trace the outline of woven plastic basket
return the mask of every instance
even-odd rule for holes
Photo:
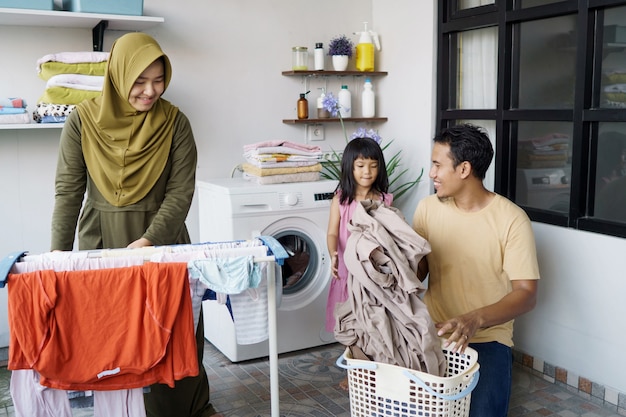
[[[469,415],[471,393],[478,382],[479,372],[478,355],[476,351],[468,347],[463,354],[443,349],[447,362],[447,369],[444,377],[437,376],[397,366],[370,361],[353,359],[348,348],[337,360],[337,366],[348,370],[351,417],[413,417],[417,416],[440,417],[465,417]]]

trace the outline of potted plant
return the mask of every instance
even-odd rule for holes
[[[353,56],[354,46],[353,41],[345,35],[342,35],[332,38],[329,44],[328,53],[332,59],[333,68],[337,71],[345,71],[348,65],[349,58]]]
[[[408,173],[408,168],[402,169],[401,156],[401,151],[396,151],[389,160],[385,156],[386,164],[386,169],[389,180],[389,192],[393,194],[395,202],[397,200],[420,182],[423,174],[423,168],[415,179],[405,180],[404,174]],[[323,98],[323,107],[333,116],[339,116],[346,143],[350,140],[357,138],[363,138],[367,137],[377,142],[385,153],[392,141],[383,146],[382,139],[377,132],[372,129],[359,128],[352,134],[350,139],[348,139],[346,128],[341,114],[338,99],[330,92]],[[331,148],[332,153],[322,162],[323,169],[320,175],[325,179],[336,180],[340,180],[341,176],[341,155]]]

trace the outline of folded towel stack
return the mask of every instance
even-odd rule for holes
[[[320,179],[322,151],[320,147],[279,140],[252,143],[243,147],[245,162],[242,166],[244,177],[260,184],[268,184],[315,181]]]
[[[27,103],[21,98],[4,98],[0,97],[0,124],[26,124],[30,123],[30,118],[27,112]]]
[[[555,168],[565,166],[568,160],[570,138],[567,134],[557,133],[553,133],[544,136],[528,139],[519,140],[518,168]]]
[[[39,77],[47,82],[44,94],[39,98],[36,109],[33,113],[34,120],[39,123],[63,123],[76,105],[86,99],[98,97],[101,93],[109,52],[88,52],[64,52],[46,55],[37,61],[37,72]]]

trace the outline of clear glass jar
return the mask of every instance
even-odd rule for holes
[[[308,47],[297,46],[292,48],[292,68],[294,71],[301,70],[308,70]]]

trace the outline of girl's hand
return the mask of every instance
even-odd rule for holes
[[[338,279],[338,253],[335,251],[331,256],[331,274],[333,278]]]

